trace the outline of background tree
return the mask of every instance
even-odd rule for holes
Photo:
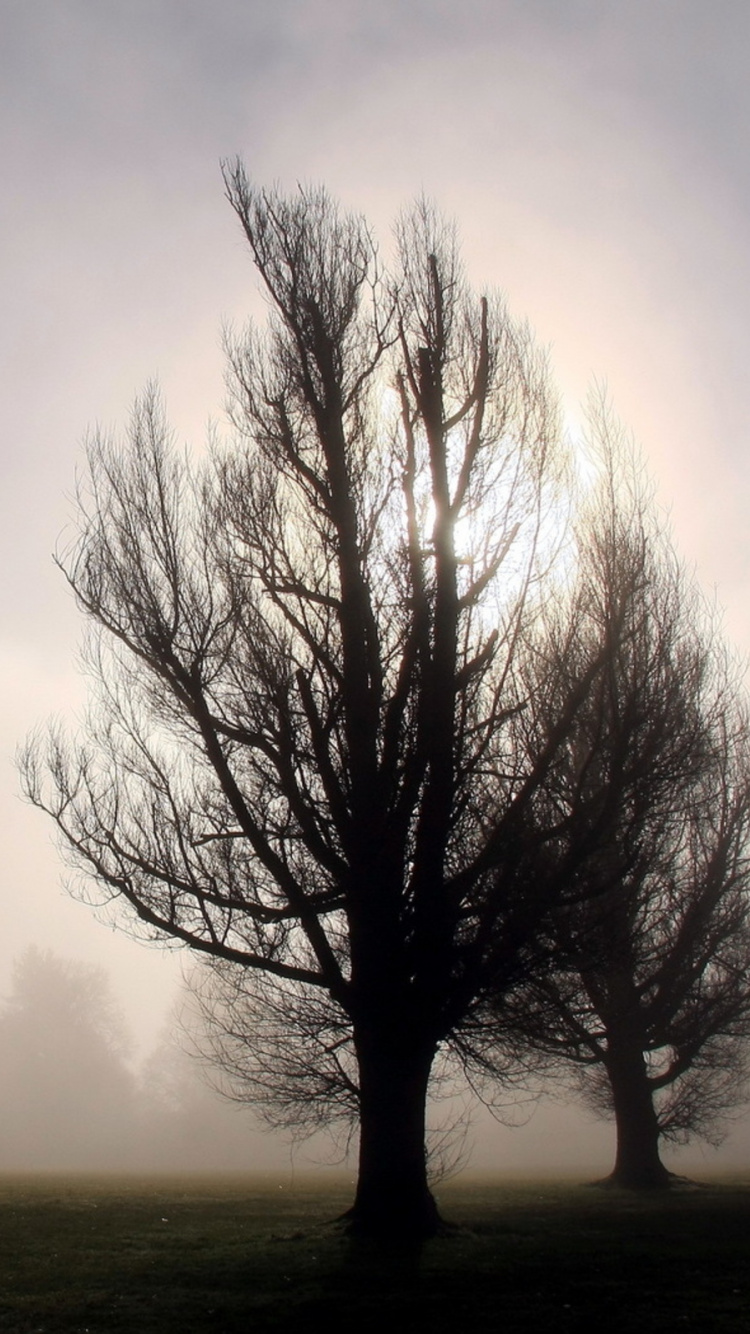
[[[269,1140],[269,1136],[255,1124],[246,1107],[230,1103],[218,1095],[182,1042],[177,1017],[180,1007],[176,1006],[174,1018],[138,1068],[138,1114],[136,1118],[138,1145],[134,1164],[139,1171],[178,1172],[242,1172],[262,1170],[288,1170],[291,1160],[287,1146]]]
[[[514,993],[497,997],[493,1021],[501,1042],[529,1044],[555,1061],[580,1065],[582,1088],[597,1108],[615,1117],[618,1147],[612,1181],[628,1187],[666,1187],[671,1179],[659,1156],[659,1139],[717,1135],[720,1119],[743,1095],[750,1034],[750,736],[742,691],[699,596],[687,581],[660,527],[632,455],[601,410],[596,424],[604,475],[584,518],[579,576],[567,616],[553,620],[535,646],[536,666],[524,671],[528,705],[514,720],[524,765],[543,749],[576,668],[570,640],[573,626],[578,653],[607,659],[537,795],[542,826],[556,832],[545,848],[561,868],[575,861],[580,900],[554,917],[555,968],[531,971]]]
[[[0,1010],[0,1160],[6,1168],[91,1168],[130,1166],[137,1139],[136,1080],[126,1061],[127,1046],[122,1019],[112,997],[106,974],[100,969],[31,948],[14,965],[11,992]]]
[[[439,1222],[424,1170],[425,1095],[435,1055],[493,979],[518,975],[552,904],[529,883],[519,851],[532,801],[598,668],[590,661],[560,703],[560,714],[534,764],[509,783],[505,764],[508,675],[534,606],[548,551],[560,465],[557,410],[543,359],[497,301],[473,298],[465,285],[453,236],[423,204],[399,226],[395,277],[382,278],[372,238],[360,219],[342,216],[322,191],[301,191],[290,199],[252,189],[240,164],[226,170],[227,194],[242,226],[271,308],[268,327],[228,341],[231,409],[238,441],[197,470],[170,448],[168,431],[154,395],[139,402],[122,451],[101,437],[92,441],[77,544],[64,561],[68,577],[94,632],[90,659],[100,687],[85,740],[52,739],[46,770],[38,749],[27,757],[26,780],[31,799],[55,818],[73,862],[139,919],[147,935],[175,940],[310,995],[327,994],[351,1024],[358,1088],[359,1174],[352,1223],[365,1232],[430,1232]]]
[[[284,1167],[288,1156],[250,1124],[248,1115],[217,1097],[207,1086],[195,1064],[166,1032],[146,1060],[133,1060],[119,1007],[114,1002],[108,977],[102,969],[32,948],[25,952],[14,964],[11,991],[0,1007],[0,1165],[4,1170],[151,1171],[206,1171],[254,1168],[260,1162]]]

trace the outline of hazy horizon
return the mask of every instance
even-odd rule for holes
[[[266,1170],[275,1172],[352,1171],[356,1161],[356,1142],[345,1153],[345,1131],[331,1137],[321,1132],[308,1137],[268,1129],[249,1107],[228,1101],[211,1088],[219,1073],[188,1056],[177,1016],[155,1035],[151,1050],[139,1049],[116,1002],[107,969],[32,948],[16,962],[11,996],[0,996],[0,1126],[0,1172],[214,1172]],[[444,1161],[448,1176],[483,1173],[505,1176],[571,1176],[584,1181],[606,1175],[613,1166],[615,1123],[598,1118],[561,1082],[537,1097],[521,1088],[497,1091],[506,1100],[505,1125],[468,1095],[431,1101],[428,1116],[431,1146],[437,1147],[442,1129],[454,1127]],[[727,1120],[727,1137],[718,1148],[696,1142],[683,1146],[664,1145],[664,1159],[672,1170],[704,1177],[750,1168],[750,1128],[746,1108]]]

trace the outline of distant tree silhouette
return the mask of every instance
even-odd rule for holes
[[[489,1022],[499,1046],[492,1053],[477,1036],[477,1052],[488,1064],[527,1044],[557,1062],[578,1064],[583,1091],[597,1109],[616,1118],[617,1154],[611,1181],[627,1187],[669,1186],[670,1176],[660,1159],[659,1138],[720,1137],[721,1118],[745,1095],[750,1025],[750,734],[744,696],[701,599],[682,573],[651,505],[634,459],[601,413],[597,437],[604,450],[604,477],[585,518],[580,570],[568,614],[552,620],[534,648],[535,672],[524,671],[527,706],[516,718],[515,739],[527,765],[543,750],[561,702],[582,669],[576,658],[606,654],[606,660],[538,795],[540,825],[557,833],[544,846],[555,875],[569,867],[580,900],[555,916],[552,945],[556,967],[532,970],[514,992],[499,991]]]
[[[352,1034],[359,1129],[359,1176],[351,1223],[361,1233],[425,1236],[440,1223],[425,1174],[425,1102],[433,1062],[488,989],[524,974],[568,889],[562,880],[531,883],[532,842],[545,838],[531,818],[534,802],[601,667],[595,656],[569,678],[544,743],[526,766],[507,767],[514,661],[541,603],[540,582],[548,569],[562,464],[557,408],[543,359],[498,301],[473,298],[465,284],[453,236],[424,204],[400,223],[393,275],[383,276],[371,235],[360,219],[343,216],[321,190],[300,190],[291,198],[253,189],[239,164],[226,168],[225,182],[271,308],[267,330],[228,340],[232,417],[238,440],[197,471],[175,452],[156,397],[140,400],[124,449],[95,438],[81,500],[80,539],[63,564],[96,639],[91,661],[101,687],[84,742],[53,738],[45,771],[39,747],[27,757],[26,790],[56,820],[72,859],[155,938],[170,938],[227,963],[258,971],[280,997],[327,997]]]
[[[0,1009],[0,1161],[5,1167],[44,1168],[90,1168],[130,1164],[135,1141],[136,1093],[134,1076],[125,1061],[126,1043],[122,1020],[112,997],[107,977],[101,969],[31,948],[15,963],[11,993]]]
[[[289,1147],[260,1130],[246,1108],[230,1105],[214,1091],[191,1055],[184,1051],[175,1019],[170,1022],[138,1069],[138,1141],[134,1164],[141,1171],[209,1172],[250,1171],[289,1167]]]

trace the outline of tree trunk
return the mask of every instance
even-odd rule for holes
[[[636,1041],[613,1041],[611,1036],[606,1066],[611,1088],[616,1121],[617,1141],[616,1162],[609,1181],[614,1185],[637,1190],[665,1189],[670,1185],[671,1175],[661,1161],[659,1151],[660,1132],[641,1044]]]
[[[425,1123],[427,1088],[434,1051],[401,1043],[393,1033],[389,1041],[366,1039],[357,1042],[360,1086],[360,1122],[359,1171],[355,1202],[348,1216],[351,1233],[384,1242],[417,1242],[438,1233],[441,1223],[436,1203],[427,1183],[425,1135]]]

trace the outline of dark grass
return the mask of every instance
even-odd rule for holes
[[[278,1178],[111,1178],[7,1176],[0,1178],[0,1329],[5,1334],[149,1334],[190,1334],[325,1329],[333,1331],[449,1331],[456,1334],[597,1331],[609,1334],[693,1329],[718,1334],[750,1330],[750,1180],[728,1180],[697,1190],[647,1198],[570,1183],[456,1182],[439,1191],[442,1213],[458,1225],[457,1230],[428,1244],[420,1256],[394,1257],[348,1241],[332,1221],[351,1201],[351,1182],[327,1177],[280,1183]]]

